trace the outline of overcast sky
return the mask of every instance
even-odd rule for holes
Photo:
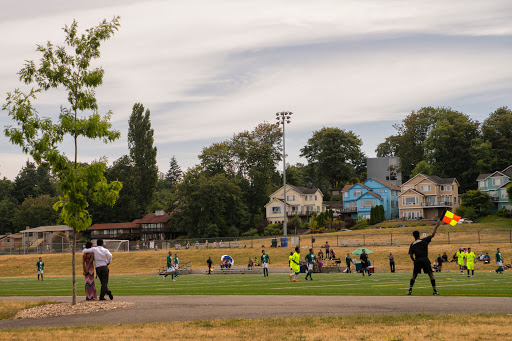
[[[230,138],[235,133],[252,129],[263,121],[275,122],[275,113],[284,110],[294,112],[292,123],[287,126],[287,162],[301,162],[300,151],[314,131],[325,126],[351,130],[362,138],[364,153],[373,158],[378,144],[394,132],[392,124],[400,122],[407,114],[424,106],[449,106],[481,121],[499,106],[511,106],[512,74],[512,1],[263,1],[172,1],[130,0],[100,1],[38,0],[20,1],[0,0],[0,103],[4,103],[7,92],[26,87],[19,82],[16,74],[23,66],[24,60],[40,58],[34,47],[49,40],[58,45],[64,44],[62,27],[77,19],[81,30],[96,25],[103,19],[121,15],[121,28],[115,36],[104,44],[98,64],[105,69],[104,83],[97,91],[101,114],[113,110],[113,126],[122,132],[121,139],[110,145],[82,140],[79,149],[79,161],[90,161],[106,155],[110,162],[128,153],[127,140],[128,120],[133,104],[139,102],[150,109],[160,170],[166,173],[172,154],[184,170],[198,163],[197,156],[205,146]],[[18,147],[12,146],[2,132],[0,136],[0,176],[13,179],[28,158]],[[37,107],[42,115],[55,117],[61,104],[66,104],[66,95],[60,91],[52,91],[39,97]],[[1,128],[10,123],[4,110],[0,116]],[[68,143],[62,147],[70,156],[73,150]]]

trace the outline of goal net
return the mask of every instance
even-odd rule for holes
[[[104,240],[104,247],[108,249],[111,252],[128,252],[129,250],[129,240]]]

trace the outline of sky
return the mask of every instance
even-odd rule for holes
[[[19,82],[17,74],[27,59],[36,61],[41,57],[35,51],[36,45],[51,41],[56,45],[64,45],[63,27],[77,20],[81,30],[97,25],[101,20],[121,16],[121,27],[112,39],[104,43],[97,64],[105,70],[103,85],[96,92],[102,114],[112,110],[112,126],[121,132],[121,139],[107,145],[99,141],[79,140],[79,161],[88,162],[106,156],[110,163],[129,152],[127,144],[128,121],[134,103],[142,103],[151,113],[159,171],[166,172],[173,154],[183,170],[196,165],[202,148],[230,138],[263,122],[275,122],[275,112],[290,111],[294,113],[290,124],[286,126],[287,163],[305,162],[299,153],[314,132],[324,127],[335,127],[352,131],[361,137],[363,152],[374,158],[377,145],[395,132],[393,125],[404,119],[412,111],[425,106],[444,106],[460,111],[481,122],[500,106],[511,106],[512,74],[512,1],[392,1],[271,1],[215,0],[193,1],[115,0],[108,1],[30,0],[21,2],[0,0],[0,103],[4,103],[8,92],[29,87]],[[0,176],[13,180],[29,157],[0,133]],[[35,103],[40,115],[56,118],[61,105],[67,105],[63,90],[53,90],[40,95]],[[0,111],[1,130],[11,123],[6,111]],[[71,157],[73,150],[71,140],[65,140],[61,148]]]

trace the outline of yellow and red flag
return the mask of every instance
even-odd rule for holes
[[[456,215],[453,213],[449,211],[446,211],[446,213],[442,220],[444,222],[453,226],[457,225],[458,221],[462,218],[461,217]]]

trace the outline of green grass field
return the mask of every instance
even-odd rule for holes
[[[302,273],[298,283],[290,282],[287,274],[271,274],[267,279],[261,275],[182,275],[173,283],[168,276],[164,282],[161,276],[111,276],[109,286],[114,295],[299,295],[368,295],[372,296],[391,295],[404,295],[408,288],[410,273],[383,274],[379,273],[369,277],[358,274],[313,274],[314,281],[305,281]],[[437,289],[442,295],[461,296],[497,296],[508,297],[512,296],[512,273],[508,272],[500,275],[493,272],[477,273],[474,279],[453,272],[436,274]],[[72,292],[71,277],[48,277],[43,283],[34,278],[12,278],[0,279],[0,296],[70,296]],[[432,295],[432,289],[427,275],[420,275],[416,281],[413,295]],[[77,277],[78,296],[85,296],[83,277]],[[96,281],[98,293],[100,281]]]

